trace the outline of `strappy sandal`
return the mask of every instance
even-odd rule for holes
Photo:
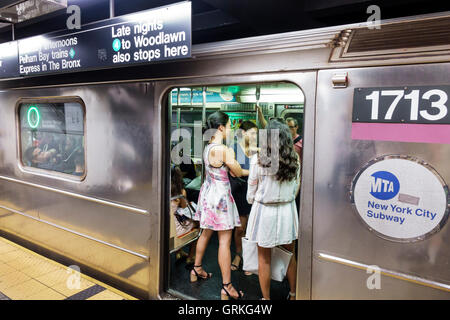
[[[227,287],[232,284],[230,283],[232,282],[226,284],[222,284],[222,289],[224,290],[226,294],[223,294],[221,291],[221,300],[230,300],[230,298],[234,300],[242,300],[243,296],[243,292],[241,291],[235,290],[238,292],[238,296],[237,298],[231,295],[230,294],[225,287]]]
[[[236,265],[232,263],[231,264],[231,270],[234,271],[238,271],[243,262],[242,255],[240,253],[236,253],[235,259],[237,255],[238,256],[240,257],[239,263],[240,264]],[[233,260],[234,262],[234,259]]]
[[[199,279],[207,280],[208,279],[212,277],[212,273],[207,273],[207,275],[206,276],[202,276],[194,269],[203,266],[201,265],[196,266],[194,265],[190,274],[190,280],[191,282],[195,282]],[[192,274],[192,272],[193,270],[195,274]]]

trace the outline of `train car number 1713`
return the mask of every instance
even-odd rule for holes
[[[418,86],[416,87],[367,88],[356,88],[354,91],[354,98],[352,122],[393,123],[441,124],[450,124],[449,102],[450,86]]]

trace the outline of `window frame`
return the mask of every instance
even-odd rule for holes
[[[16,124],[17,144],[16,142],[18,165],[19,169],[23,172],[39,175],[52,178],[58,178],[68,180],[75,182],[81,182],[86,178],[88,170],[87,166],[86,125],[86,106],[81,97],[75,96],[51,96],[47,97],[31,97],[19,98],[16,103],[15,110]],[[23,163],[22,140],[22,130],[20,120],[20,106],[23,104],[31,104],[60,103],[78,103],[81,107],[83,111],[83,127],[84,159],[84,173],[82,176],[78,176],[61,172],[27,166]]]

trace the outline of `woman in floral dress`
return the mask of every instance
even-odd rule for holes
[[[200,221],[200,226],[203,230],[201,235],[197,242],[195,264],[191,272],[190,277],[191,282],[195,282],[199,279],[208,279],[213,275],[203,270],[202,265],[202,260],[208,243],[214,231],[218,231],[219,245],[218,260],[222,275],[222,282],[221,299],[227,299],[231,298],[236,299],[242,297],[242,293],[235,290],[231,283],[231,255],[230,248],[232,236],[232,232],[234,228],[241,225],[238,210],[232,195],[228,174],[229,170],[233,176],[242,176],[242,170],[239,164],[235,159],[234,151],[224,144],[230,131],[230,123],[228,115],[222,112],[218,111],[209,116],[207,122],[207,130],[206,134],[210,134],[211,138],[204,151],[203,157],[205,168],[205,180],[200,190],[197,210],[194,219]]]

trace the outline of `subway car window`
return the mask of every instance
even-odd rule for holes
[[[21,159],[23,166],[72,175],[73,176],[83,177],[85,175],[84,132],[84,109],[80,102],[71,101],[65,102],[34,101],[30,102],[19,103],[20,138],[21,148]]]
[[[291,83],[281,82],[277,83],[237,84],[222,86],[211,86],[175,88],[169,92],[169,101],[171,137],[171,183],[169,213],[170,232],[169,236],[170,266],[169,288],[183,295],[198,299],[217,299],[226,298],[226,292],[221,289],[222,283],[231,281],[234,288],[243,291],[246,299],[259,299],[262,295],[257,274],[243,268],[245,264],[244,244],[242,238],[246,236],[247,224],[252,225],[252,207],[258,202],[248,203],[247,195],[250,165],[249,159],[261,150],[261,129],[274,127],[274,121],[281,123],[285,136],[292,140],[291,150],[297,152],[299,156],[289,153],[293,160],[301,159],[303,132],[304,94],[299,87]],[[234,223],[224,229],[232,230],[232,237],[230,249],[231,259],[231,280],[224,281],[218,261],[219,233],[210,230],[219,231],[222,227],[222,220],[226,215]],[[289,181],[292,187],[284,199],[290,198],[289,204],[280,203],[281,211],[289,213],[280,221],[271,221],[265,220],[265,224],[280,223],[290,231],[298,229],[298,220],[299,196],[293,196],[300,184],[300,170],[298,170],[298,177]],[[233,150],[243,176],[234,179],[228,166],[210,164],[209,150],[222,144]],[[292,296],[296,288],[290,288],[287,276],[283,281],[270,280],[273,298],[285,299]],[[228,132],[218,142],[214,142],[204,135],[206,129],[215,129],[222,120],[220,129]],[[289,236],[290,248],[295,262],[298,234],[295,232]],[[208,279],[209,284],[199,291],[195,281]],[[207,234],[210,238],[206,248],[201,237]],[[234,298],[237,293],[231,287],[227,287]],[[278,189],[266,195],[280,194]],[[261,193],[266,186],[253,191]],[[281,184],[274,181],[273,185],[275,189]],[[202,252],[201,258],[195,252]],[[215,275],[209,279],[210,272]],[[270,206],[274,208],[275,204],[271,202]],[[222,135],[218,130],[215,135]],[[267,217],[274,216],[267,212]]]

